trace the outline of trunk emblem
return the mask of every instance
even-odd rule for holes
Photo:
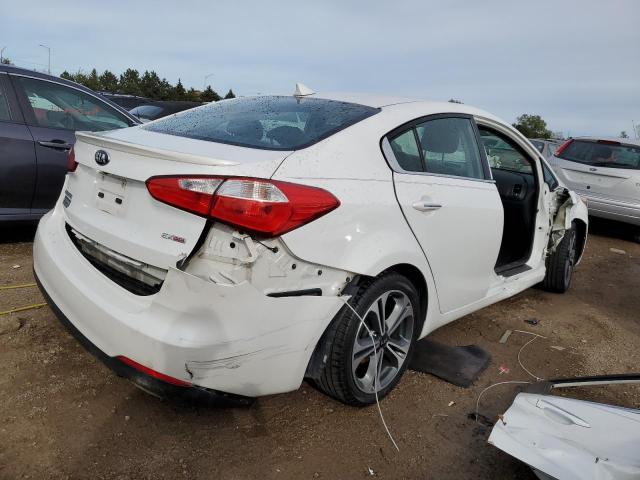
[[[95,156],[94,156],[96,164],[103,166],[108,164],[110,160],[109,155],[105,150],[100,149],[95,152]]]
[[[167,233],[162,233],[161,236],[164,239],[172,240],[173,241],[184,244],[186,243],[186,239],[183,237]]]

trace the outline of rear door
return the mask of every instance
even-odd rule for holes
[[[75,130],[99,131],[116,129],[130,126],[132,121],[98,98],[83,91],[54,81],[16,75],[12,75],[12,80],[21,103],[24,114],[35,143],[37,163],[37,178],[32,207],[32,213],[44,213],[53,207],[60,194],[66,172],[68,151],[75,144]]]
[[[10,215],[14,218],[19,217],[23,218],[29,215],[36,179],[36,158],[33,139],[25,123],[6,74],[0,74],[0,220]]]
[[[496,187],[491,178],[484,154],[479,148],[477,129],[471,117],[459,115],[438,115],[421,119],[390,133],[382,143],[385,155],[393,169],[397,199],[407,220],[426,256],[434,275],[441,312],[446,313],[484,299],[495,276],[494,269],[500,247],[503,225],[503,210]]]

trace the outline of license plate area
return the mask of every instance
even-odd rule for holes
[[[95,202],[96,208],[113,215],[120,215],[126,210],[127,204],[126,199],[127,179],[120,177],[104,173],[99,173],[96,181],[95,196]]]

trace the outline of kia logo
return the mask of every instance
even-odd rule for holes
[[[97,150],[95,154],[95,162],[99,165],[103,166],[108,164],[110,160],[109,155],[106,151],[102,150]]]

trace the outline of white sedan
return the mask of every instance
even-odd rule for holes
[[[565,292],[584,248],[587,234],[587,210],[580,198],[559,182],[529,140],[489,113],[464,105],[362,95],[321,95],[304,91],[305,95],[242,98],[214,103],[140,126],[104,133],[79,133],[58,205],[40,221],[34,246],[35,276],[57,316],[94,355],[150,393],[225,402],[247,402],[252,397],[296,390],[306,377],[330,396],[352,405],[367,405],[387,394],[400,381],[417,340],[444,324],[541,283],[550,291]]]

